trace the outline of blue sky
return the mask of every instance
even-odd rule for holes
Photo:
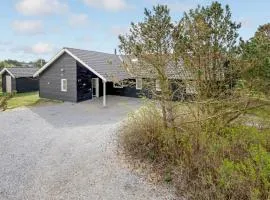
[[[191,8],[195,8],[197,4],[208,5],[213,1],[207,0],[2,0],[0,4],[0,21],[1,25],[0,38],[0,60],[8,59],[14,59],[28,61],[32,61],[41,58],[49,59],[64,46],[112,53],[118,45],[118,34],[127,32],[131,21],[137,22],[143,19],[143,8],[150,8],[154,5],[158,4],[167,4],[171,9],[171,13],[174,21],[179,20],[183,13]],[[234,20],[242,23],[242,27],[239,34],[245,39],[252,37],[258,26],[265,23],[270,22],[270,0],[221,0],[222,5],[229,4],[232,10]]]

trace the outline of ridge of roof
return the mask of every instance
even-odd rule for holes
[[[118,54],[110,53],[103,52],[90,50],[84,49],[75,48],[71,47],[63,47],[63,49],[72,50],[73,49],[74,50],[85,51],[93,53],[97,53],[102,54],[110,55],[113,56],[111,55],[116,56],[120,56]]]
[[[62,50],[57,53],[54,57],[35,73],[34,72],[34,77],[36,77],[41,73],[61,56],[65,53],[69,54],[72,57],[95,74],[104,81],[113,81],[114,79],[118,79],[122,80],[123,79],[130,78],[130,76],[126,70],[122,68],[121,67],[122,62],[118,55],[95,51],[85,50],[75,48],[65,47]]]
[[[13,78],[30,77],[34,76],[32,75],[39,69],[36,67],[9,67],[10,68],[5,68],[1,70],[0,74],[3,74],[5,72],[9,73]]]
[[[38,67],[27,67],[19,66],[15,66],[13,67],[7,67],[7,69],[38,69]]]

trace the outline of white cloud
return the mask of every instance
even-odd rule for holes
[[[45,43],[39,42],[41,43],[38,43],[32,46],[31,48],[31,52],[35,54],[48,54],[52,52],[53,52],[54,48],[51,44]]]
[[[47,55],[53,53],[55,50],[54,46],[50,44],[41,42],[40,42],[30,46],[25,46],[15,47],[11,49],[12,51],[26,53],[24,54],[41,55]]]
[[[87,14],[72,14],[69,20],[69,23],[70,25],[75,27],[76,26],[82,26],[87,25],[89,21],[88,16]]]
[[[20,0],[16,5],[16,7],[17,11],[25,15],[41,15],[54,14],[66,12],[68,9],[68,5],[59,1],[60,0]]]
[[[44,33],[43,26],[42,22],[38,20],[23,20],[21,21],[14,21],[12,25],[13,30],[17,33],[20,34],[35,35]]]
[[[119,11],[125,9],[129,7],[126,1],[124,0],[83,0],[86,4],[93,7],[100,8],[110,11]]]

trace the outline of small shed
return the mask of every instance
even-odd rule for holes
[[[5,92],[9,93],[15,91],[18,93],[31,92],[40,90],[39,89],[39,82],[38,78],[34,78],[33,75],[38,69],[39,68],[31,67],[12,67],[10,68],[4,68],[0,73],[2,81],[2,91]]]

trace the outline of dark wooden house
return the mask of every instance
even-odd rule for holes
[[[40,97],[44,98],[61,100],[65,101],[78,102],[98,97],[103,97],[103,105],[106,106],[106,95],[115,95],[131,97],[139,97],[143,90],[144,90],[143,85],[144,80],[149,77],[139,76],[135,75],[123,67],[123,63],[125,62],[125,56],[120,56],[115,54],[111,54],[85,50],[70,48],[63,48],[60,52],[45,65],[34,74],[34,77],[39,77],[40,87]],[[184,77],[175,77],[176,72],[172,72],[172,78],[180,79]],[[157,83],[157,91],[160,89]],[[187,77],[187,74],[183,73],[185,77]],[[128,81],[128,85],[124,83]]]
[[[39,82],[38,78],[33,78],[34,73],[38,70],[38,68],[30,67],[12,67],[8,68],[4,68],[0,73],[2,81],[2,91],[8,93],[13,92],[22,93],[27,92],[38,91],[39,89]]]

